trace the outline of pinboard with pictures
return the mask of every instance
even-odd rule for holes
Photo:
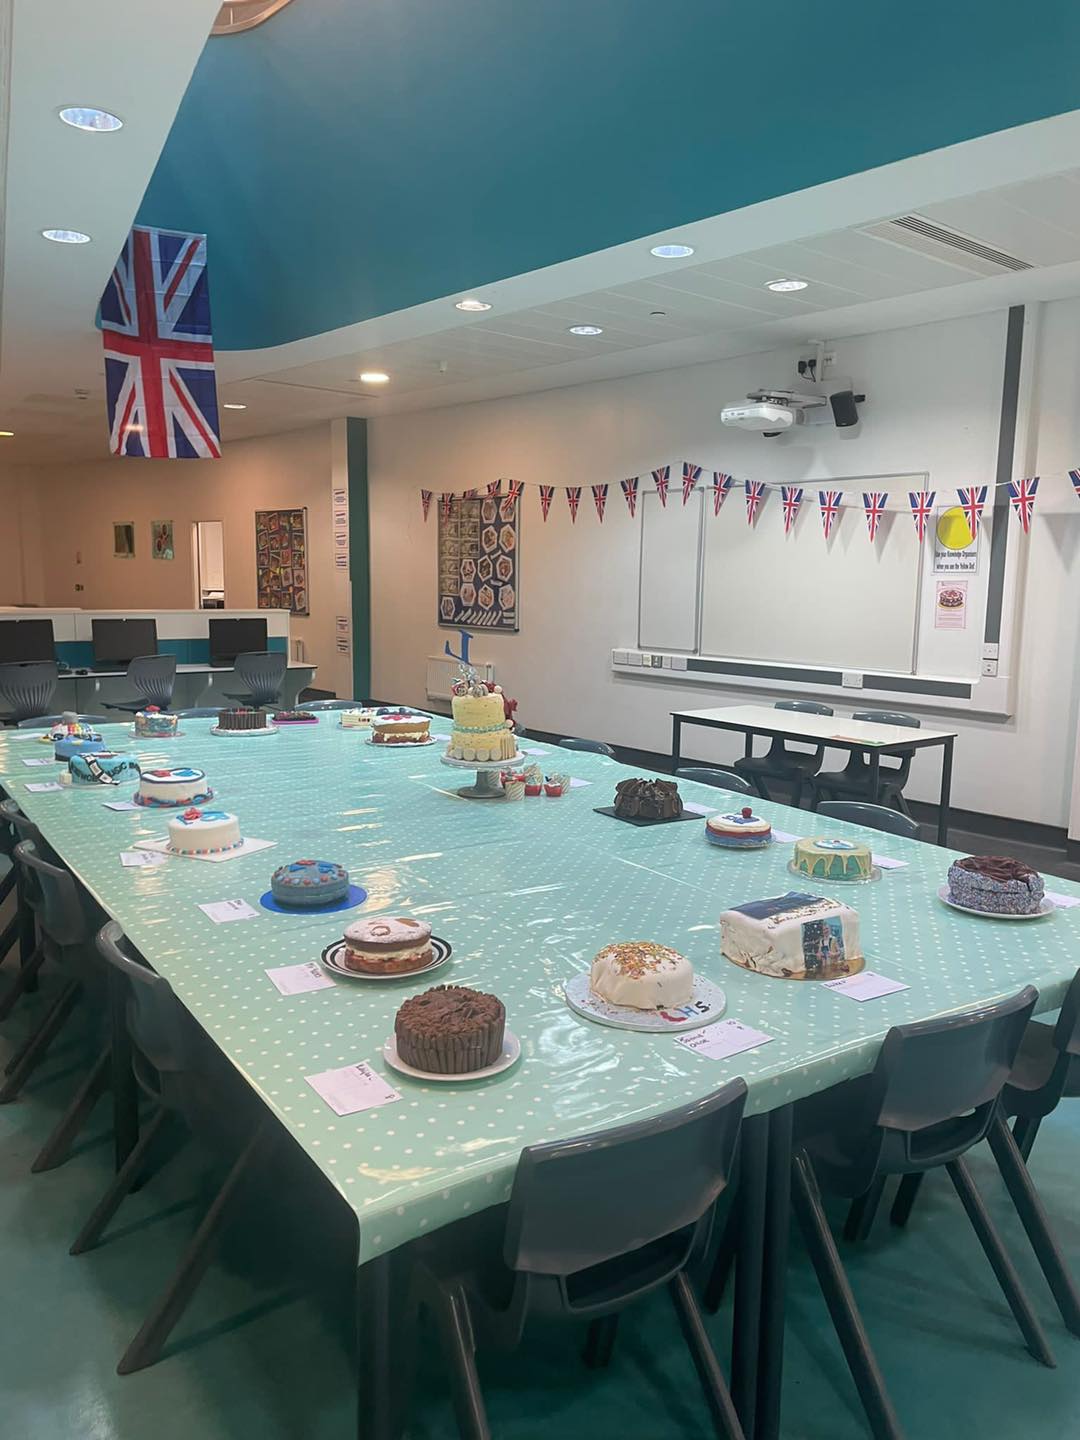
[[[517,632],[518,626],[519,554],[519,500],[504,495],[456,499],[446,513],[440,508],[438,538],[438,624],[446,626]]]
[[[285,609],[299,616],[309,613],[306,543],[307,508],[255,511],[257,603],[259,609]]]

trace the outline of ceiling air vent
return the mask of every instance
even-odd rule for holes
[[[918,252],[982,276],[998,275],[1005,271],[1021,271],[1034,268],[1029,262],[1009,254],[973,237],[951,229],[917,214],[908,214],[864,228],[863,233]]]

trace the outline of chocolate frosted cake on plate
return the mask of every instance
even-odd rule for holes
[[[492,1066],[502,1054],[505,1028],[505,1008],[497,997],[465,987],[447,985],[434,987],[407,1000],[398,1011],[395,1020],[395,1035],[398,1058],[416,1069],[438,1074],[465,1074]]]
[[[643,819],[669,819],[681,816],[683,808],[677,785],[672,781],[631,778],[617,783],[614,804],[615,814],[621,817],[635,817]]]
[[[1044,883],[1041,875],[1026,863],[1012,857],[998,856],[972,856],[953,862],[948,873],[948,890],[950,902],[965,908],[998,914],[1020,915],[1037,913],[1044,898]]]

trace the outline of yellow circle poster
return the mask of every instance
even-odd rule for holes
[[[957,505],[939,513],[936,529],[937,539],[943,548],[953,551],[964,550],[972,544],[974,537],[967,514]]]

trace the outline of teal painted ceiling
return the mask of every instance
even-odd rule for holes
[[[998,0],[747,4],[721,0],[296,0],[266,24],[242,35],[208,41],[140,209],[139,222],[208,233],[216,344],[223,349],[268,347],[451,294],[926,151],[1080,107],[1080,6],[1073,0]]]

